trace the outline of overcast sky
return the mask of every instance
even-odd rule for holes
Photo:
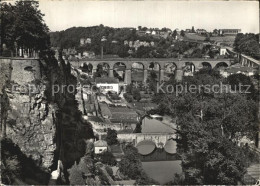
[[[167,27],[173,29],[177,28],[182,29],[190,28],[194,25],[195,29],[199,28],[204,28],[209,31],[211,31],[215,28],[241,28],[243,33],[250,32],[259,33],[259,5],[258,1],[98,1],[76,0],[40,0],[40,9],[45,15],[45,20],[51,31],[60,31],[75,26],[92,26],[102,24],[106,26],[119,27],[136,27],[140,25],[148,27],[159,27],[157,28]]]

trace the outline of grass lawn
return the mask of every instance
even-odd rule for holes
[[[213,37],[214,36],[210,37],[210,41],[211,40],[218,42],[221,42],[231,44],[233,44],[234,41],[236,36],[219,36]],[[184,40],[199,41],[204,41],[206,37],[204,36],[203,36],[196,34],[192,34],[186,33],[184,38],[186,39]]]
[[[206,37],[204,36],[203,36],[196,34],[192,34],[186,33],[184,37],[185,40],[191,40],[204,41]]]

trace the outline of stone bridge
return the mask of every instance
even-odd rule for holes
[[[159,148],[163,148],[166,144],[168,140],[172,139],[176,139],[176,134],[172,133],[133,133],[129,134],[118,134],[117,136],[120,141],[131,142],[136,146],[141,142],[144,141],[152,141],[158,149]]]
[[[244,54],[240,54],[234,51],[233,48],[229,47],[226,47],[228,53],[232,55],[236,58],[237,58],[239,62],[242,66],[255,67],[259,67],[260,65],[260,61],[253,58]]]
[[[171,58],[140,58],[142,59],[134,58],[111,58],[106,59],[87,59],[69,60],[69,61],[73,67],[77,68],[86,64],[91,64],[93,68],[92,69],[92,73],[96,72],[99,64],[107,64],[108,68],[108,76],[113,78],[113,72],[115,68],[115,65],[120,63],[125,65],[124,83],[129,85],[132,81],[131,72],[134,68],[135,64],[139,64],[142,66],[143,74],[143,82],[146,82],[148,74],[149,66],[153,63],[159,66],[158,72],[159,74],[159,82],[164,81],[164,75],[165,71],[169,73],[167,70],[167,66],[172,65],[176,66],[172,72],[174,72],[176,80],[181,80],[183,75],[183,69],[189,65],[192,72],[197,71],[205,66],[212,68],[220,66],[230,66],[232,59],[213,59],[191,58],[185,58],[181,59]]]

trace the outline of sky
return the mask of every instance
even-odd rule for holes
[[[259,33],[259,5],[258,1],[172,1],[163,0],[159,1],[132,1],[128,0],[124,1],[100,1],[78,0],[40,0],[40,9],[45,15],[44,19],[51,31],[60,31],[75,26],[85,26],[83,27],[98,25],[102,24],[106,26],[117,27],[134,27],[143,26],[155,28],[161,28],[166,27],[172,29],[184,29],[194,27],[195,29],[202,28],[211,31],[216,28],[218,29],[225,28],[235,28],[242,29],[242,33]]]

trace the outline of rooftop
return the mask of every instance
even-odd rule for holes
[[[138,114],[132,109],[125,107],[109,107],[109,108],[111,112],[112,116],[110,120],[113,123],[136,123],[138,122],[137,117],[138,119]]]
[[[106,84],[104,83],[110,84],[119,83],[119,80],[117,78],[111,77],[97,77],[95,80],[96,83],[99,84],[97,83],[101,83],[104,84],[102,83]]]
[[[112,115],[110,110],[107,104],[105,103],[99,103],[100,109],[103,116],[105,115],[109,117],[113,116]]]
[[[107,147],[108,146],[106,141],[102,140],[97,140],[99,141],[94,142],[94,146],[97,147]]]

